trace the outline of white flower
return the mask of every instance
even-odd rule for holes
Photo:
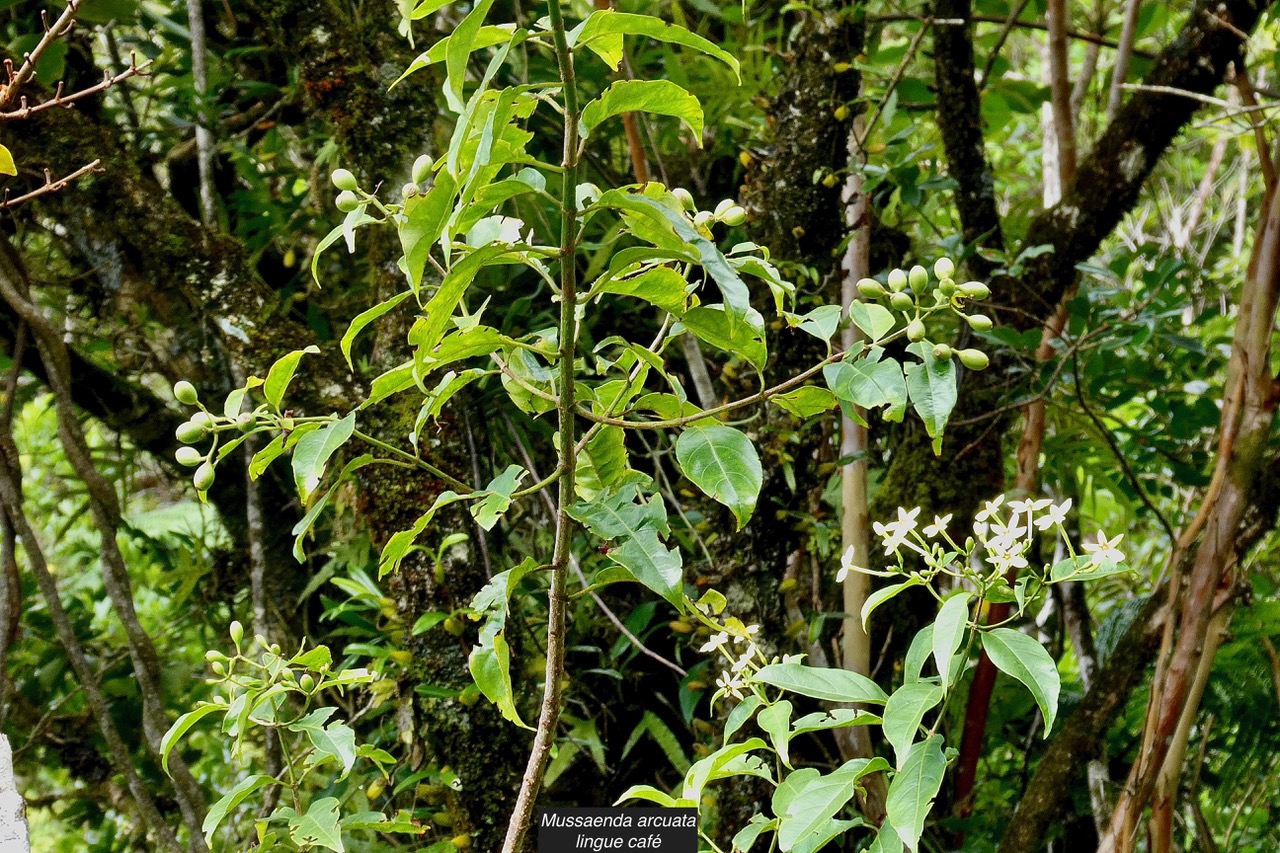
[[[1048,529],[1056,525],[1065,525],[1068,513],[1072,505],[1072,500],[1068,499],[1061,504],[1055,505],[1050,505],[1046,514],[1042,515],[1035,520],[1036,527],[1042,531]]]
[[[726,693],[738,699],[742,699],[743,695],[741,691],[745,683],[737,675],[725,672],[717,678],[716,685]]]
[[[988,523],[985,521],[975,521],[973,528],[974,534],[980,538],[984,537],[988,531],[989,527]]]
[[[1093,543],[1087,542],[1082,545],[1083,550],[1091,554],[1093,562],[1097,567],[1108,563],[1115,564],[1123,563],[1125,559],[1124,555],[1117,547],[1123,539],[1123,534],[1117,535],[1114,539],[1109,541],[1103,532],[1099,531],[1097,535],[1097,541]]]
[[[986,501],[983,509],[976,514],[975,520],[979,522],[984,522],[993,517],[1003,502],[1005,496],[1001,495],[995,499],[990,501]]]
[[[1009,507],[1010,512],[1014,515],[1018,515],[1024,513],[1031,513],[1035,507],[1036,501],[1029,499],[1019,500],[1010,502]]]
[[[756,649],[753,643],[743,654],[743,655],[734,662],[731,667],[732,672],[736,674],[740,673],[748,667],[752,662],[754,658]]]
[[[853,562],[854,552],[853,546],[850,546],[843,554],[841,560],[841,567],[836,577],[837,583],[843,583],[846,579],[850,571],[861,571],[861,567],[856,566]]]
[[[896,525],[904,536],[908,533],[915,530],[917,526],[916,520],[922,509],[918,507],[908,511],[899,506],[898,511],[898,518]]]
[[[947,526],[952,519],[953,515],[949,513],[944,516],[935,516],[934,523],[924,528],[923,533],[926,538],[935,538],[945,533]]]
[[[700,648],[700,652],[705,653],[713,652],[726,644],[729,640],[729,636],[727,632],[721,631],[711,637],[709,641]]]

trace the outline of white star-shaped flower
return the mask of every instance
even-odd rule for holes
[[[1091,554],[1093,562],[1096,566],[1102,566],[1106,564],[1118,564],[1124,562],[1125,556],[1117,547],[1123,539],[1123,534],[1118,534],[1114,539],[1109,540],[1102,531],[1098,531],[1095,543],[1086,542],[1082,546],[1083,550]]]
[[[1035,519],[1036,527],[1041,530],[1046,530],[1056,525],[1065,525],[1068,513],[1072,505],[1072,500],[1068,499],[1060,504],[1047,507],[1048,512]]]
[[[925,527],[923,531],[924,536],[928,538],[935,538],[944,534],[950,521],[952,520],[953,514],[949,513],[944,516],[935,516],[933,523]]]

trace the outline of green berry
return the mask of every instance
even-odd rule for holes
[[[953,279],[949,278],[942,278],[939,282],[938,288],[942,295],[949,298],[957,292],[957,286]]]
[[[976,349],[966,349],[958,351],[957,355],[964,366],[973,370],[981,370],[987,367],[989,363],[989,358],[986,353]]]
[[[315,679],[311,674],[305,673],[298,680],[299,687],[304,691],[309,693],[315,686]]]
[[[188,421],[181,424],[175,431],[175,437],[181,442],[185,444],[190,444],[200,439],[205,433],[205,427],[192,421]]]
[[[849,117],[850,113],[849,107],[845,105],[842,105],[834,111],[834,116],[837,121],[844,121]]]
[[[244,637],[244,628],[241,622],[237,620],[231,623],[229,627],[229,633],[234,645],[240,646]]]
[[[720,202],[719,202],[714,210],[714,214],[715,218],[720,219],[728,210],[734,206],[734,203],[732,199],[724,199]]]
[[[908,278],[911,289],[917,294],[923,292],[928,284],[929,278],[927,270],[922,265],[914,265],[910,270],[908,274]]]
[[[890,298],[890,304],[893,309],[902,312],[911,310],[914,306],[914,301],[909,294],[899,292],[893,294]]]
[[[674,198],[678,200],[684,209],[693,213],[696,209],[695,201],[691,193],[686,189],[682,187],[677,187],[671,191]]]
[[[967,320],[971,328],[978,332],[983,332],[988,331],[993,327],[993,323],[991,319],[985,315],[977,314],[967,316]]]
[[[863,278],[857,282],[856,286],[860,294],[867,299],[874,299],[882,297],[887,293],[885,289],[877,280],[870,278]]]
[[[406,200],[417,196],[419,192],[419,188],[416,183],[405,183],[402,188],[402,198]]]
[[[933,268],[935,276],[939,279],[947,279],[952,277],[955,269],[955,265],[949,258],[943,257],[936,261]]]
[[[990,293],[989,287],[985,283],[974,281],[970,281],[959,287],[959,292],[970,299],[981,300],[986,299]]]
[[[924,324],[921,320],[917,319],[910,322],[907,327],[906,331],[908,339],[913,342],[917,342],[923,339],[926,334],[926,329]]]
[[[747,214],[745,209],[740,206],[734,205],[727,210],[720,218],[727,225],[733,227],[739,226],[746,222]]]
[[[239,415],[236,420],[237,428],[244,432],[251,430],[257,425],[257,418],[255,414],[250,412],[246,412]]]
[[[711,222],[714,217],[713,213],[709,211],[699,211],[694,217],[693,223],[698,227],[702,227]]]
[[[894,269],[889,274],[887,279],[890,290],[896,293],[905,289],[908,283],[908,277],[906,273],[899,269]]]
[[[210,463],[205,462],[197,469],[193,477],[193,484],[197,490],[202,492],[206,491],[213,485],[215,478],[215,469]]]
[[[426,182],[430,177],[434,162],[433,158],[429,155],[423,154],[416,159],[412,168],[411,178],[414,184],[421,184]]]
[[[940,343],[933,348],[933,355],[936,360],[946,360],[951,358],[953,354],[952,348],[948,344]]]
[[[358,197],[355,193],[349,190],[344,190],[338,194],[335,200],[336,207],[341,211],[346,212],[350,212],[356,209],[360,206]]]
[[[174,395],[178,402],[184,405],[195,405],[198,401],[198,394],[194,386],[189,381],[181,380],[174,384],[173,390]]]
[[[185,467],[195,467],[199,465],[203,462],[205,457],[200,451],[193,447],[187,446],[182,446],[175,453],[176,462]]]
[[[355,191],[358,187],[358,183],[353,173],[346,169],[341,168],[334,170],[331,174],[331,181],[336,188],[343,191]]]

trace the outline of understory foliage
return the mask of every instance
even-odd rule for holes
[[[7,7],[8,56],[34,51],[24,96],[60,107],[59,78],[87,94],[69,111],[0,103],[0,182],[20,200],[0,241],[0,337],[7,351],[0,423],[0,705],[37,851],[530,851],[537,805],[694,806],[706,852],[1267,850],[1276,844],[1280,679],[1273,527],[1277,510],[1272,335],[1280,266],[1272,143],[1275,26],[1269,8],[1243,0],[1179,10],[1149,2],[832,4],[381,2],[341,8],[288,0],[74,3],[41,43],[36,3]]]

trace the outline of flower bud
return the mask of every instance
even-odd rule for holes
[[[908,276],[909,283],[912,290],[916,293],[920,293],[927,287],[929,278],[927,270],[923,266],[916,264],[910,270]]]
[[[921,340],[925,337],[926,329],[924,324],[921,320],[917,319],[910,322],[907,327],[906,332],[909,341],[916,342]]]
[[[212,671],[216,674],[221,676],[226,674],[226,665],[221,661],[214,661],[211,666]]]
[[[906,273],[899,269],[894,269],[889,274],[887,280],[890,290],[896,293],[905,289],[908,283],[908,277]]]
[[[696,206],[692,194],[686,188],[678,187],[671,191],[674,198],[678,200],[684,209],[690,212],[695,212]]]
[[[359,200],[355,193],[348,190],[344,190],[338,194],[335,200],[335,205],[340,211],[347,212],[351,212],[359,207]]]
[[[713,213],[709,211],[699,211],[694,217],[694,225],[698,227],[704,227],[713,220]]]
[[[430,155],[424,154],[416,159],[413,165],[411,175],[411,180],[416,184],[421,184],[426,182],[430,178],[432,169],[434,165],[434,160]]]
[[[938,343],[933,349],[933,355],[936,360],[947,360],[951,358],[953,354],[952,347],[944,343]]]
[[[416,183],[405,183],[402,188],[402,198],[406,199],[406,200],[417,196],[419,192],[419,188]]]
[[[974,370],[981,370],[987,367],[989,363],[989,358],[986,353],[976,349],[965,349],[959,351],[957,354],[961,362],[968,368]]]
[[[244,634],[244,628],[241,622],[237,620],[230,623],[229,630],[230,637],[235,645],[239,647],[243,640]]]
[[[216,418],[208,412],[200,411],[193,414],[188,423],[194,424],[204,430],[212,428],[216,422]]]
[[[219,661],[224,662],[228,660],[226,656],[219,651],[211,649],[205,652],[205,660],[210,663]]]
[[[966,318],[971,328],[978,332],[982,332],[989,331],[993,326],[993,322],[988,316],[980,314],[966,316]]]
[[[175,458],[178,463],[184,467],[195,467],[201,464],[204,460],[204,456],[200,451],[193,447],[187,446],[182,446],[175,453]]]
[[[905,293],[894,293],[890,298],[890,306],[895,310],[903,312],[911,310],[914,306],[914,301],[910,295]]]
[[[944,257],[938,259],[935,263],[933,268],[935,276],[939,279],[948,279],[952,277],[955,269],[955,264],[948,258]]]
[[[882,297],[887,293],[885,289],[877,280],[870,278],[863,278],[857,282],[856,286],[860,294],[865,298],[870,299],[874,299]]]
[[[194,386],[189,381],[181,380],[174,384],[173,390],[174,395],[178,402],[185,405],[195,405],[198,401],[198,395]]]
[[[202,492],[206,491],[213,485],[215,478],[215,469],[210,463],[205,462],[197,469],[193,477],[193,484],[197,490]]]
[[[734,201],[731,199],[724,199],[720,202],[719,202],[714,210],[714,214],[715,218],[720,219],[730,208],[734,206]]]
[[[745,209],[740,206],[734,205],[727,210],[721,217],[721,221],[727,225],[733,227],[741,225],[746,221],[747,215]]]

